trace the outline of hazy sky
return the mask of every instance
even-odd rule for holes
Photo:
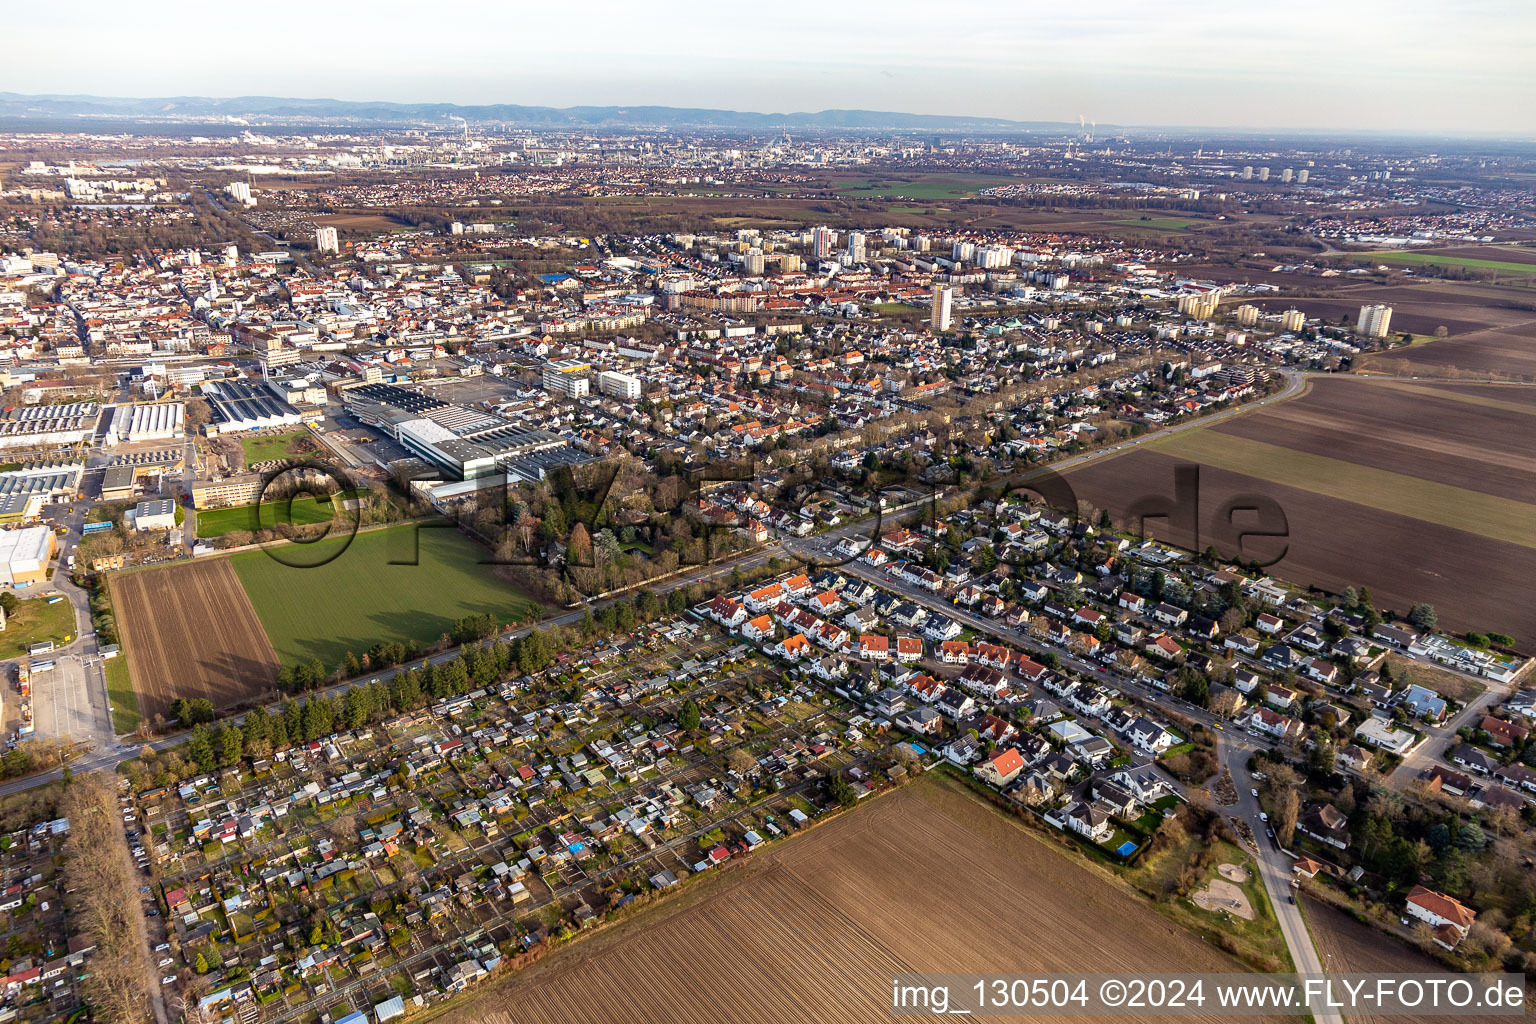
[[[1042,120],[1076,120],[1079,114],[1102,123],[1489,132],[1511,137],[1536,137],[1536,4],[1523,0],[1328,0],[1051,3],[781,0],[763,3],[587,0],[579,3],[373,1],[284,5],[172,0],[139,4],[80,0],[69,4],[10,5],[2,23],[13,43],[0,70],[0,90],[137,96],[250,94],[423,102],[699,106],[762,111],[796,111],[843,107]]]

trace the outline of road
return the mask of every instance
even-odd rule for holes
[[[1493,683],[1482,680],[1488,685],[1475,699],[1467,703],[1456,715],[1437,725],[1425,727],[1426,738],[1407,754],[1388,780],[1394,788],[1405,788],[1426,768],[1443,762],[1444,755],[1462,742],[1456,731],[1464,725],[1480,720],[1487,708],[1506,699],[1519,685],[1519,677],[1512,683]]]
[[[1224,810],[1252,823],[1257,843],[1255,859],[1297,972],[1322,975],[1323,969],[1298,905],[1291,902],[1292,862],[1267,839],[1257,800],[1249,793],[1247,763],[1252,755],[1267,745],[1255,739],[1223,727],[1216,732],[1219,758],[1230,771],[1241,795],[1237,807]],[[998,620],[989,619],[953,605],[935,595],[885,574],[861,562],[841,566],[841,571],[856,575],[981,632],[1027,650],[1055,653],[1063,665],[1090,679],[1099,680],[1135,695],[1154,707],[1163,708],[1214,728],[1218,720],[1208,712],[1167,694],[1074,656]],[[1316,1011],[1313,1015],[1318,1024],[1343,1024],[1343,1017],[1335,1012]],[[814,549],[824,542],[819,538],[810,546]]]
[[[1253,788],[1247,765],[1251,756],[1262,748],[1259,743],[1243,735],[1227,731],[1218,735],[1218,753],[1221,763],[1230,773],[1239,795],[1238,803],[1231,807],[1216,806],[1225,813],[1248,822],[1253,829],[1255,842],[1254,853],[1261,877],[1289,951],[1296,972],[1304,975],[1323,976],[1324,968],[1308,930],[1290,880],[1294,877],[1293,862],[1265,833],[1269,826],[1260,818],[1261,810],[1258,799],[1252,795]],[[1344,1017],[1334,1009],[1313,1009],[1312,1016],[1316,1024],[1344,1024]]]
[[[844,564],[849,560],[831,553],[838,541],[866,533],[873,541],[887,521],[923,504],[917,500],[837,527],[804,541],[782,538],[720,564],[695,568],[647,586],[660,596],[682,587],[718,579],[737,570],[757,567],[778,556],[790,553],[814,567]],[[78,641],[63,653],[81,655],[90,686],[100,690],[103,702],[99,707],[92,698],[78,701],[78,707],[95,709],[99,717],[86,736],[77,737],[97,744],[70,764],[74,772],[113,767],[140,747],[136,742],[115,743],[111,724],[110,705],[105,703],[106,685],[99,658],[89,659],[96,649],[95,639]],[[1281,370],[1288,383],[1283,390],[1263,399],[1157,430],[1114,446],[1084,453],[1019,475],[1013,482],[1024,482],[1049,472],[1060,472],[1123,453],[1136,445],[1176,432],[1202,427],[1257,407],[1288,399],[1303,390],[1307,376],[1295,370]],[[578,623],[589,609],[601,608],[608,600],[594,600],[509,634],[505,638],[521,637],[532,630]],[[57,770],[0,784],[0,796],[57,780]],[[83,592],[63,580],[59,589],[75,604],[82,626],[89,627],[88,599]],[[322,695],[338,695],[359,682],[390,679],[400,668],[390,668],[318,691]],[[992,629],[999,625],[945,605],[946,612],[981,628]],[[150,745],[159,751],[185,743],[185,732],[156,739]],[[1062,662],[1086,674],[1104,676],[1102,670],[1065,656]],[[883,583],[883,576],[863,565],[850,565],[851,570],[876,583]],[[77,540],[84,512],[70,509],[71,540]],[[1008,639],[1029,649],[1043,650],[1032,638],[1016,633]],[[459,649],[451,649],[427,659],[438,665],[457,658]],[[926,600],[929,595],[905,588],[913,598]],[[1199,712],[1187,705],[1180,709],[1185,715]],[[1139,688],[1132,681],[1121,680],[1130,689]],[[230,719],[237,724],[244,722],[243,714]],[[425,662],[414,662],[405,667],[418,667]]]

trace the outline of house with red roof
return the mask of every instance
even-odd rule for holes
[[[888,661],[891,656],[891,645],[890,638],[882,635],[862,635],[859,642],[859,657],[875,661]]]
[[[1429,925],[1435,931],[1435,941],[1446,949],[1453,949],[1467,934],[1476,918],[1476,912],[1465,906],[1452,897],[1417,884],[1406,898],[1406,914]]]
[[[763,614],[748,621],[742,628],[742,632],[745,637],[754,641],[760,641],[773,638],[775,629],[771,615]]]
[[[1000,788],[1014,781],[1023,770],[1025,766],[1024,760],[1017,749],[1009,748],[998,752],[978,765],[975,770],[976,775],[983,781]]]

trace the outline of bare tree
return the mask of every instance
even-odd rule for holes
[[[1294,836],[1299,810],[1299,797],[1295,788],[1288,788],[1279,792],[1277,796],[1276,811],[1274,820],[1277,840],[1284,846],[1289,846]]]

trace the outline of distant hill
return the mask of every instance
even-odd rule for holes
[[[500,122],[533,128],[705,128],[756,131],[790,131],[869,130],[874,131],[1063,132],[1078,127],[1060,122],[1022,122],[993,118],[839,109],[815,112],[763,113],[715,109],[654,106],[584,106],[564,108],[500,104],[466,106],[448,103],[402,103],[252,96],[223,98],[188,96],[149,98],[120,98],[77,95],[0,93],[0,117],[40,119],[79,117],[157,120],[220,117],[310,121],[331,119],[391,124],[446,122],[456,116],[475,122]]]

